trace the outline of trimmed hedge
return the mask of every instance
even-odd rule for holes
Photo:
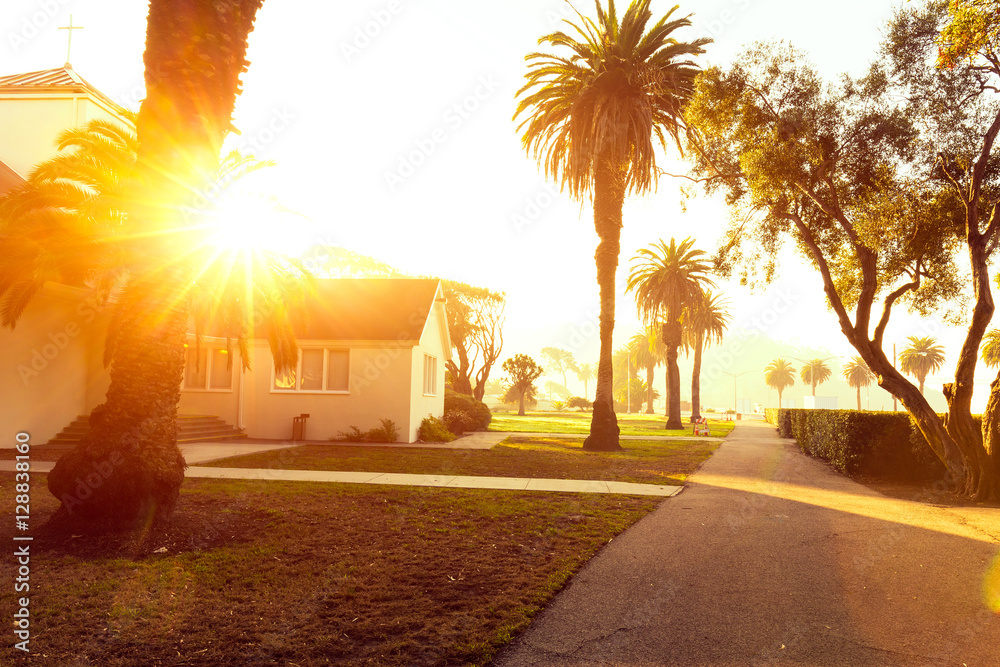
[[[829,462],[839,471],[848,475],[867,475],[895,481],[922,481],[944,477],[945,469],[933,453],[910,415],[905,413],[867,412],[852,410],[815,410],[782,408],[765,410],[765,419],[777,427],[780,437],[795,439],[802,451],[809,455]]]

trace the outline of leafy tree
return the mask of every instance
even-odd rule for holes
[[[630,338],[628,346],[630,352],[632,364],[637,368],[643,368],[646,372],[646,378],[645,382],[647,398],[647,414],[654,414],[653,405],[654,391],[653,384],[655,367],[663,362],[663,357],[660,353],[660,333],[657,327],[649,327],[643,332],[638,332]]]
[[[660,321],[665,350],[668,382],[668,410],[667,429],[683,429],[680,407],[680,378],[678,364],[678,349],[683,341],[683,314],[702,306],[705,286],[716,286],[707,275],[710,269],[704,252],[693,247],[694,241],[689,238],[678,244],[672,238],[669,245],[662,241],[640,250],[634,259],[627,283],[627,292],[634,292],[639,314],[647,325]]]
[[[687,308],[682,318],[684,325],[682,343],[685,351],[693,350],[694,356],[692,375],[692,407],[691,422],[701,419],[700,406],[700,380],[703,349],[714,342],[721,342],[725,331],[729,323],[730,316],[726,309],[727,304],[720,295],[713,294],[710,290],[705,290],[701,299],[695,300],[693,306]]]
[[[741,270],[743,280],[771,279],[782,242],[789,237],[822,276],[825,296],[845,336],[877,377],[880,386],[902,401],[960,492],[979,500],[998,496],[1000,432],[988,409],[980,432],[970,414],[977,351],[994,310],[987,267],[1000,235],[1000,216],[993,215],[999,183],[993,146],[1000,128],[1000,112],[992,95],[1000,80],[1000,61],[989,39],[980,43],[973,58],[935,69],[938,33],[950,19],[946,2],[909,3],[891,22],[880,61],[859,81],[843,76],[837,86],[826,86],[794,49],[758,45],[728,70],[706,70],[685,113],[687,123],[698,128],[688,154],[694,162],[694,177],[710,192],[723,193],[734,210],[734,222],[718,258],[721,271]],[[974,304],[953,381],[944,387],[949,413],[943,421],[915,386],[886,358],[882,343],[894,306],[901,304],[918,313],[950,317],[948,307],[961,306],[964,287]],[[972,276],[964,279],[954,262],[958,252],[966,252]],[[994,402],[1000,420],[1000,394]]]
[[[507,375],[510,386],[507,396],[517,397],[519,404],[519,416],[525,415],[524,408],[526,398],[532,397],[538,393],[534,383],[543,373],[543,369],[537,366],[532,358],[523,354],[518,354],[503,362],[502,368]]]
[[[518,405],[523,401],[524,406],[531,408],[537,407],[538,402],[536,394],[537,388],[533,386],[522,396],[514,387],[508,387],[502,399],[504,404],[513,405]]]
[[[501,353],[503,345],[503,327],[505,320],[505,294],[492,291],[488,289],[443,279],[442,284],[448,304],[449,333],[455,353],[454,358],[446,362],[446,367],[452,376],[454,390],[459,393],[469,394],[481,401],[485,393],[490,373]]]
[[[573,396],[567,399],[567,407],[572,408],[577,408],[583,410],[588,410],[592,407],[592,403],[585,397]]]
[[[859,356],[855,356],[851,361],[846,364],[842,370],[843,375],[845,379],[851,387],[856,389],[857,395],[857,410],[861,411],[861,388],[869,386],[876,378],[868,368],[863,359]]]
[[[616,350],[613,356],[613,370],[614,374],[613,389],[613,398],[616,403],[625,406],[627,411],[631,411],[632,407],[641,408],[645,389],[643,384],[638,376],[638,366],[631,362],[631,354],[629,346],[625,345]],[[635,391],[639,391],[638,397]]]
[[[824,359],[815,358],[808,361],[804,364],[800,370],[800,377],[805,384],[810,384],[812,389],[812,396],[816,397],[816,387],[826,381],[831,377],[831,370],[826,364]]]
[[[795,370],[790,362],[782,358],[777,358],[766,367],[764,375],[765,383],[770,387],[776,389],[779,398],[778,405],[781,408],[782,394],[785,389],[794,385],[795,381]]]
[[[541,38],[540,43],[569,51],[568,57],[536,52],[526,56],[529,67],[514,118],[527,114],[518,127],[524,148],[541,164],[546,174],[564,186],[575,199],[591,198],[593,204],[595,229],[600,240],[595,256],[601,304],[600,323],[601,345],[591,431],[583,446],[590,450],[619,450],[618,429],[612,398],[612,354],[615,301],[615,275],[618,263],[624,197],[630,192],[643,193],[654,187],[658,173],[655,166],[653,137],[665,148],[667,135],[679,141],[681,107],[691,91],[697,68],[688,58],[703,52],[707,39],[684,42],[676,40],[675,30],[692,25],[688,18],[670,19],[676,7],[645,32],[650,19],[649,0],[633,0],[619,22],[614,2],[609,0],[606,12],[597,1],[597,22],[578,13],[579,23],[565,21],[575,33],[575,38],[559,31]]]
[[[586,399],[589,395],[588,382],[595,377],[593,364],[585,363],[579,365],[575,371],[578,379],[579,380],[584,383],[584,398]]]
[[[573,357],[572,353],[562,349],[554,347],[544,347],[541,351],[542,356],[547,359],[549,368],[562,374],[564,387],[568,386],[567,371],[573,370],[574,371],[578,368],[577,364]]]
[[[936,343],[935,339],[929,336],[922,337],[910,336],[908,346],[902,349],[899,356],[900,369],[906,374],[915,377],[918,381],[919,391],[923,393],[925,381],[928,375],[937,371],[943,366],[945,359],[944,347]]]

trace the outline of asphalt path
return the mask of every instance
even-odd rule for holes
[[[792,441],[779,439],[768,424],[739,422],[733,433],[690,480],[684,490],[613,541],[590,561],[520,637],[497,656],[494,667],[541,665],[629,665],[763,666],[767,665],[1000,667],[1000,615],[988,607],[1000,600],[1000,509],[953,507],[889,498],[840,476],[824,464],[803,455]]]

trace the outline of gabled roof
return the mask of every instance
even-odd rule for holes
[[[301,340],[329,340],[391,342],[416,342],[420,339],[438,293],[439,281],[435,279],[338,279],[334,280],[317,280],[315,293],[306,302],[307,323],[296,335]]]
[[[37,92],[54,92],[87,93],[116,110],[122,108],[78,74],[68,64],[60,68],[4,76],[0,76],[0,93]]]
[[[0,159],[0,197],[16,187],[24,183],[24,179],[5,163]]]

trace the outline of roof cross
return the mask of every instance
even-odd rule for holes
[[[68,26],[60,27],[57,29],[64,29],[68,31],[68,41],[67,50],[66,67],[71,68],[70,61],[72,37],[72,30],[84,29],[82,26],[73,26],[73,17],[71,13]]]

